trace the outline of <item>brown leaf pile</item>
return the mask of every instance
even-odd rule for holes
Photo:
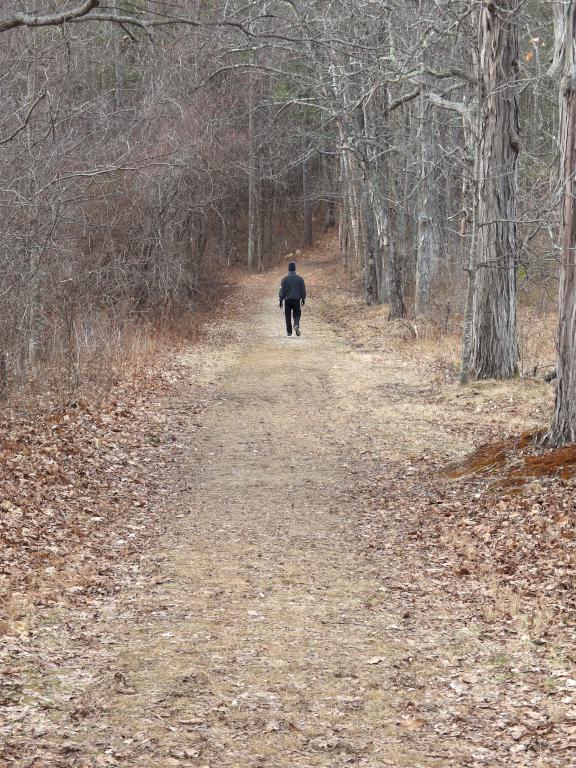
[[[378,510],[384,524],[388,515],[397,515],[399,509],[405,510],[405,536],[442,550],[446,571],[461,582],[493,584],[496,591],[508,590],[528,614],[537,603],[540,614],[544,610],[549,619],[532,632],[538,639],[564,626],[576,626],[576,523],[574,466],[569,462],[574,448],[543,452],[535,449],[525,436],[496,440],[494,426],[476,427],[478,437],[491,440],[457,465],[451,464],[441,452],[413,458],[408,468],[403,464],[387,466],[383,472],[377,460],[369,484],[364,490],[367,507]],[[451,433],[463,431],[462,424],[452,426]]]
[[[164,460],[160,447],[167,439],[167,425],[150,417],[150,401],[165,394],[183,376],[173,363],[170,371],[152,370],[119,384],[107,399],[96,403],[76,402],[63,407],[46,402],[32,414],[13,413],[3,419],[0,449],[0,627],[2,634],[23,633],[29,630],[34,607],[55,604],[66,598],[78,603],[114,588],[110,572],[141,548],[143,539],[156,533],[159,522],[148,514],[149,494],[159,492],[156,469]]]
[[[443,543],[455,550],[460,560],[456,571],[463,576],[474,573],[497,574],[499,580],[509,585],[517,594],[527,597],[545,597],[565,612],[576,607],[576,513],[574,509],[574,479],[566,458],[573,453],[573,448],[542,452],[527,452],[520,447],[504,452],[498,444],[496,448],[503,458],[479,471],[471,469],[442,488],[442,497],[435,506],[434,528]],[[422,511],[430,521],[432,509],[428,507]],[[526,441],[518,440],[516,444],[520,446]]]
[[[532,767],[538,765],[562,768],[572,764],[566,757],[576,751],[576,676],[574,672],[574,640],[576,636],[575,521],[572,486],[556,477],[530,482],[511,495],[494,486],[494,477],[446,478],[443,456],[413,457],[408,468],[404,462],[384,463],[375,455],[362,457],[364,476],[357,487],[351,488],[349,502],[355,504],[368,550],[381,565],[382,579],[388,591],[401,589],[406,609],[397,623],[408,631],[412,625],[412,603],[422,622],[422,604],[428,604],[427,627],[418,627],[424,637],[429,627],[431,650],[441,655],[447,677],[426,683],[426,687],[446,685],[450,690],[439,718],[437,714],[433,729],[444,737],[448,752],[456,742],[477,745],[471,754],[476,762],[446,760],[446,764]],[[399,550],[404,555],[404,584],[389,576],[390,561]]]

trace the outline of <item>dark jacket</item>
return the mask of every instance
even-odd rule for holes
[[[286,299],[301,300],[306,298],[306,291],[304,279],[294,272],[289,272],[282,280],[279,295],[280,302]]]

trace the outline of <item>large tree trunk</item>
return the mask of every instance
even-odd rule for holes
[[[561,265],[560,270],[557,378],[557,388],[553,418],[546,443],[555,446],[576,442],[576,241],[576,22],[576,0],[571,0],[558,8],[555,13],[557,56],[562,67],[560,102],[560,141],[561,155],[560,178],[562,186],[561,233]]]
[[[402,274],[399,253],[395,246],[394,242],[389,240],[386,250],[386,264],[388,279],[389,320],[399,319],[405,316],[405,307],[403,295]]]
[[[481,64],[483,92],[482,107],[482,125],[479,148],[478,255],[476,266],[470,365],[471,371],[477,378],[511,378],[517,373],[516,309],[516,229],[517,159],[519,149],[517,84],[518,72],[518,0],[501,0],[498,4],[486,1],[481,12],[482,37]]]
[[[463,334],[460,377],[460,384],[468,384],[470,377],[470,366],[472,347],[474,298],[475,294],[478,222],[478,188],[480,153],[478,143],[482,128],[482,116],[480,110],[482,91],[482,82],[478,76],[474,109],[474,129],[468,124],[467,120],[463,119],[463,130],[465,141],[465,146],[463,158],[464,168],[461,191],[462,209],[460,224],[460,235],[464,244],[469,237],[468,254],[468,271],[467,291],[464,312]],[[463,249],[462,258],[463,263],[467,252]]]
[[[401,257],[404,275],[409,279],[404,279],[404,287],[413,279],[416,273],[417,243],[417,215],[412,200],[412,191],[415,180],[411,171],[413,157],[410,152],[405,151],[399,154],[401,180],[398,185],[398,192],[402,199],[402,205],[397,214],[398,235],[401,246]],[[414,123],[411,112],[410,105],[406,104],[402,109],[403,115],[400,121],[402,127],[399,138],[403,146],[410,147]],[[383,303],[388,303],[389,295],[387,284],[382,289],[387,293]]]

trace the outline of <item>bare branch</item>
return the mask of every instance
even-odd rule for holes
[[[6,144],[15,138],[19,133],[25,129],[28,123],[32,113],[37,105],[46,97],[46,93],[41,93],[37,98],[32,104],[29,109],[23,122],[11,134],[3,139],[0,139],[0,145]]]
[[[422,72],[433,76],[438,79],[457,78],[461,79],[472,84],[476,84],[477,78],[473,75],[457,67],[451,67],[445,70],[435,70],[429,67],[423,67]]]
[[[419,88],[415,90],[408,93],[403,96],[398,98],[392,102],[390,104],[388,108],[389,112],[394,110],[406,103],[413,100],[419,96],[421,92]]]
[[[0,20],[0,33],[5,32],[20,27],[31,27],[60,26],[70,21],[84,17],[91,11],[99,6],[100,0],[85,0],[75,8],[55,14],[43,15],[32,12],[20,12],[9,18]]]
[[[473,130],[472,110],[462,102],[453,101],[446,99],[435,93],[426,93],[427,98],[436,106],[452,111],[456,112],[461,115],[467,126],[472,132]]]

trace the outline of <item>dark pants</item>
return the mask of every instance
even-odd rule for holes
[[[292,314],[293,316],[294,325],[299,325],[301,316],[301,307],[299,299],[286,299],[284,303],[285,307],[286,328],[288,335],[292,335]]]

